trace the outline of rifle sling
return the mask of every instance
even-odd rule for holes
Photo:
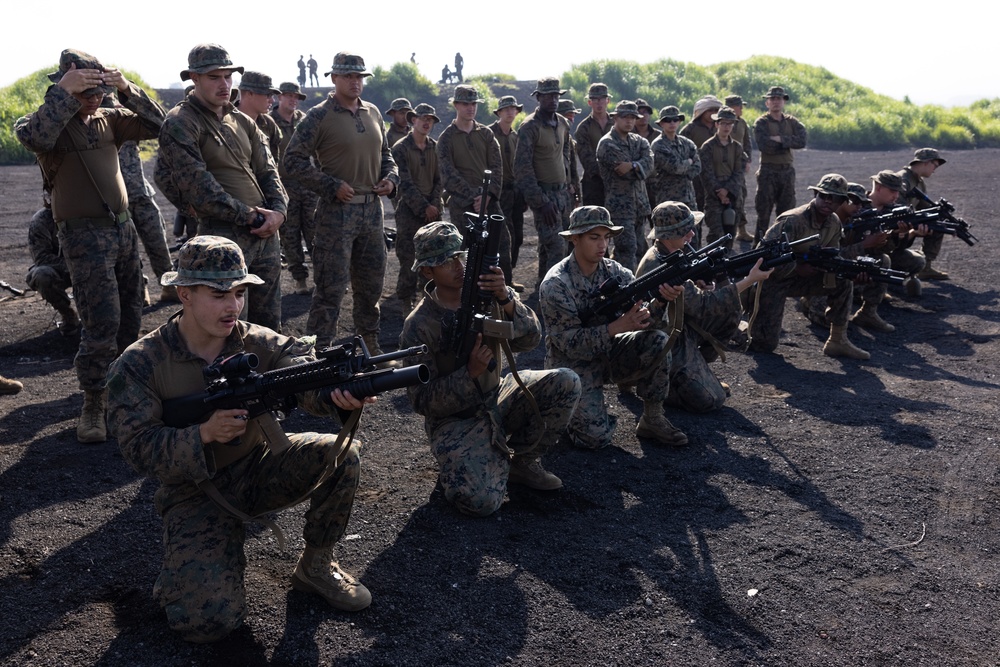
[[[533,394],[523,382],[517,371],[514,355],[507,340],[502,339],[500,342],[501,348],[507,360],[511,374],[516,384],[520,387],[531,406],[539,422],[543,427],[538,438],[535,442],[525,449],[515,452],[518,456],[525,455],[534,451],[540,446],[542,439],[547,431],[547,426],[545,423]]]

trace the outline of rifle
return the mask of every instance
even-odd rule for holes
[[[874,281],[897,285],[902,285],[908,274],[904,272],[883,268],[878,258],[864,256],[851,260],[840,256],[840,248],[813,246],[800,257],[801,261],[826,271],[834,273],[840,278],[853,279],[862,273],[868,274]]]
[[[760,269],[765,270],[793,262],[795,258],[794,249],[798,246],[817,241],[820,235],[816,234],[793,242],[787,241],[787,234],[782,233],[782,238],[770,241],[764,241],[755,249],[745,253],[725,258],[721,263],[719,273],[723,273],[733,278],[740,278],[746,276],[759,259],[763,259]]]
[[[956,236],[972,247],[979,240],[972,235],[970,225],[963,219],[953,215],[955,207],[944,198],[939,198],[938,202],[933,202],[927,194],[917,188],[913,188],[907,196],[917,198],[931,206],[919,210],[917,214],[928,215],[928,220],[918,220],[918,224],[926,224],[931,231],[938,231],[951,235]]]
[[[911,228],[916,228],[921,225],[925,225],[929,231],[942,233],[960,238],[972,247],[978,240],[972,234],[967,222],[952,215],[954,207],[942,198],[936,205],[921,191],[914,189],[911,193],[917,193],[933,206],[917,210],[909,206],[896,206],[888,212],[879,214],[875,209],[870,209],[850,218],[843,226],[845,233],[871,231],[892,233],[898,229],[898,223],[902,222]]]
[[[377,364],[428,352],[427,346],[422,345],[372,357],[360,335],[352,343],[328,347],[319,352],[315,361],[260,373],[254,371],[260,361],[254,353],[239,353],[214,363],[205,370],[205,376],[211,380],[204,391],[163,401],[163,423],[170,427],[181,428],[203,422],[217,409],[247,409],[249,420],[266,413],[288,412],[297,405],[295,394],[323,388],[323,400],[332,405],[328,392],[336,388],[349,392],[358,399],[390,390],[429,382],[429,370],[424,364],[398,369],[376,370]]]
[[[695,280],[713,276],[718,272],[718,264],[728,251],[725,246],[733,237],[727,234],[699,250],[686,243],[684,249],[675,251],[665,257],[661,265],[623,286],[620,277],[616,276],[605,280],[592,295],[592,304],[580,313],[583,323],[609,323],[619,318],[638,301],[651,301],[658,297],[658,289],[661,284],[679,285],[688,280]]]
[[[23,290],[14,287],[4,280],[0,280],[0,288],[10,291],[13,295],[18,296],[23,296],[24,292]]]
[[[461,305],[454,315],[454,320],[446,323],[446,346],[455,352],[456,368],[467,364],[478,334],[488,337],[507,339],[513,338],[513,323],[489,317],[494,295],[478,287],[479,276],[492,266],[500,266],[499,248],[504,215],[487,213],[492,175],[491,170],[485,170],[481,193],[480,213],[465,212],[466,223],[463,232],[464,244],[468,251],[461,294]],[[489,371],[495,370],[496,363],[495,359],[490,362]]]

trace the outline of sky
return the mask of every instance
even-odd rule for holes
[[[527,81],[562,74],[573,65],[603,58],[650,62],[666,58],[706,65],[764,55],[779,56],[828,69],[836,75],[900,100],[907,96],[915,103],[963,106],[979,99],[1000,97],[998,76],[982,73],[982,65],[993,65],[996,29],[981,5],[964,0],[939,3],[841,2],[775,5],[758,12],[751,3],[718,0],[697,13],[694,2],[640,9],[641,22],[627,25],[636,12],[616,18],[614,4],[604,4],[603,16],[580,3],[534,3],[526,14],[514,3],[439,3],[441,9],[430,10],[431,4],[389,1],[362,5],[322,3],[309,0],[287,4],[290,9],[272,14],[189,0],[170,0],[169,11],[156,16],[153,4],[111,0],[91,5],[52,0],[45,4],[45,12],[58,18],[43,31],[15,31],[12,25],[0,46],[0,88],[38,69],[54,66],[62,49],[75,48],[91,53],[103,62],[136,71],[156,89],[180,85],[179,72],[186,67],[189,49],[200,42],[216,42],[228,49],[235,64],[271,75],[275,82],[296,79],[299,55],[316,57],[321,78],[338,50],[360,53],[369,68],[409,60],[413,51],[421,73],[436,82],[445,63],[452,67],[456,50],[464,55],[466,75],[499,71]],[[350,6],[342,21],[325,8]],[[705,22],[726,21],[723,30],[706,29]],[[541,30],[521,28],[526,18]],[[706,45],[707,37],[718,38],[718,46]],[[919,14],[920,7],[933,8],[934,14]],[[137,28],[145,10],[149,22]],[[511,17],[506,23],[499,21],[504,12]],[[276,5],[259,5],[273,11]]]

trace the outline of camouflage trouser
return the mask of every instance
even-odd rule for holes
[[[584,174],[581,180],[582,198],[582,205],[586,205],[605,206],[605,191],[604,184],[599,172],[595,172],[592,174]]]
[[[155,494],[157,509],[163,520],[164,560],[153,590],[154,597],[165,610],[170,627],[188,641],[207,642],[221,639],[241,624],[247,613],[244,583],[246,560],[244,552],[245,528],[242,521],[219,506],[190,483],[179,486],[164,486]],[[277,456],[262,446],[219,472],[211,481],[232,506],[250,516],[257,516],[309,500],[303,533],[306,545],[318,548],[331,547],[342,537],[347,527],[359,478],[360,466],[357,445],[352,445],[340,466],[335,466],[335,435],[311,433],[288,434],[292,447]]]
[[[506,222],[501,227],[498,252],[500,258],[499,267],[504,271],[505,281],[510,282],[511,266],[511,236],[510,229]],[[465,230],[466,220],[466,212],[472,212],[472,208],[463,208],[450,202],[448,206],[450,221],[461,230]],[[502,215],[502,211],[498,202],[491,202],[489,209],[490,214]]]
[[[785,306],[785,301],[788,297],[817,296],[826,296],[827,306],[825,313],[826,318],[832,325],[841,326],[847,325],[853,298],[853,281],[836,277],[831,288],[824,287],[824,276],[829,275],[832,279],[834,274],[821,274],[817,276],[806,278],[793,273],[791,277],[779,280],[773,277],[754,286],[751,290],[760,289],[759,309],[754,317],[750,332],[752,350],[772,352],[778,347]],[[753,303],[752,291],[748,302]]]
[[[757,225],[755,235],[760,239],[770,224],[770,218],[772,210],[778,215],[795,207],[795,171],[793,166],[761,164],[757,172],[757,189],[755,197],[755,204],[757,219]]]
[[[706,199],[704,186],[700,177],[695,177],[692,182],[694,187],[695,197],[695,201],[698,211],[705,211]]]
[[[520,248],[523,243],[524,212],[526,208],[524,197],[520,190],[514,186],[505,184],[501,193],[499,204],[506,221],[511,237],[511,267],[516,267]]]
[[[903,271],[911,275],[918,273],[923,269],[926,263],[926,257],[908,248],[897,248],[890,253],[891,268],[894,270]]]
[[[406,203],[401,201],[397,206],[395,218],[396,226],[395,254],[399,262],[399,273],[396,284],[396,296],[403,301],[411,301],[418,296],[418,282],[423,283],[418,273],[412,269],[415,259],[414,236],[417,230],[427,222],[423,213],[419,214],[414,213]]]
[[[615,337],[611,353],[605,358],[595,358],[585,367],[574,368],[580,377],[581,395],[579,404],[569,424],[569,434],[574,446],[586,449],[597,449],[610,445],[616,424],[616,419],[608,414],[603,388],[605,383],[636,384],[636,393],[641,399],[661,402],[667,397],[669,382],[670,354],[664,355],[657,365],[657,357],[661,356],[669,336],[658,328],[622,334]]]
[[[109,365],[124,349],[138,338],[142,319],[143,285],[136,230],[132,221],[111,227],[86,224],[69,229],[60,223],[58,234],[61,249],[68,268],[82,328],[80,344],[74,363],[81,390],[87,391],[104,390]]]
[[[923,238],[922,245],[922,251],[927,261],[932,261],[936,260],[940,253],[944,237],[943,232],[934,232]]]
[[[289,272],[294,280],[305,280],[308,276],[308,269],[305,264],[305,254],[303,248],[303,241],[311,254],[315,229],[315,213],[318,197],[310,191],[305,194],[291,196],[289,200],[286,220],[280,228],[280,238],[281,246]]]
[[[379,302],[383,288],[386,263],[386,250],[383,232],[383,211],[381,199],[376,197],[372,202],[361,204],[347,204],[321,199],[317,208],[313,255],[315,288],[306,327],[307,333],[318,335],[318,345],[325,345],[336,340],[342,300],[349,283],[353,293],[353,317],[355,333],[378,336],[380,329],[380,313]]]
[[[250,273],[255,274],[265,282],[260,285],[248,285],[246,305],[240,319],[267,327],[277,332],[281,333],[281,296],[280,287],[281,271],[280,242],[277,235],[263,239],[250,233],[250,228],[245,226],[236,227],[229,225],[210,226],[199,222],[199,235],[217,235],[234,241],[240,246]]]
[[[72,287],[70,276],[67,271],[52,266],[40,265],[30,267],[25,280],[27,285],[41,295],[43,299],[60,313],[64,313],[71,308],[71,302],[66,291]]]
[[[705,302],[705,306],[696,316],[686,315],[682,334],[678,336],[671,351],[670,382],[668,401],[687,411],[695,413],[704,413],[720,409],[726,400],[725,390],[710,368],[709,363],[717,358],[718,353],[708,340],[691,325],[695,324],[703,331],[724,345],[738,330],[741,317],[739,294],[735,288],[715,290]]]
[[[638,226],[646,218],[618,218],[612,215],[613,224],[622,226],[623,230],[617,235],[613,237],[613,247],[611,257],[620,264],[634,273],[638,265],[637,254],[637,241],[636,237]]]
[[[731,234],[735,236],[735,224],[728,226],[724,224],[723,217],[726,207],[721,203],[716,195],[713,193],[706,198],[704,211],[705,215],[702,223],[707,232],[704,242],[707,245],[727,234]],[[726,245],[727,248],[732,249],[734,241],[730,240]]]
[[[164,222],[159,209],[152,198],[144,196],[129,199],[129,207],[140,240],[150,261],[150,266],[159,283],[159,278],[165,273],[172,270],[173,266],[170,256],[165,233]]]
[[[493,426],[488,414],[475,418],[447,421],[433,433],[429,434],[432,452],[439,464],[439,480],[447,500],[464,513],[476,516],[487,516],[501,507],[506,490],[510,464],[510,457],[493,443]],[[540,456],[557,440],[573,413],[580,396],[580,380],[572,370],[562,368],[544,371],[520,371],[519,375],[535,399],[541,416],[539,420],[523,391],[509,374],[501,380],[497,401],[498,417],[509,447],[516,451],[528,449],[539,440],[539,447],[526,455],[532,458]]]
[[[532,215],[538,238],[538,285],[542,281],[550,268],[565,258],[568,250],[566,239],[559,234],[568,228],[570,215],[572,207],[572,197],[567,189],[547,192],[547,196],[554,202],[558,210],[557,219],[552,223],[543,222],[543,217],[539,210],[532,208]]]

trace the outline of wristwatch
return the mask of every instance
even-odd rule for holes
[[[514,297],[514,293],[513,289],[509,286],[507,286],[507,295],[505,299],[497,299],[496,301],[498,305],[502,307],[508,305],[512,301]]]

